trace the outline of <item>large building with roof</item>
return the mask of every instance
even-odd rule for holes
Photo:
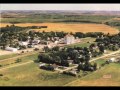
[[[75,39],[73,35],[68,34],[68,36],[67,34],[64,38],[64,43],[67,44],[73,44]]]

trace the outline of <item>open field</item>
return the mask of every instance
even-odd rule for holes
[[[110,64],[105,66],[101,69],[90,74],[82,78],[68,84],[65,86],[120,86],[120,76],[119,78],[120,72],[120,64],[112,63]],[[106,78],[102,77],[105,75],[111,75],[111,78]]]
[[[58,23],[18,23],[20,24],[16,24],[14,25],[23,27],[30,26],[48,26],[48,28],[36,29],[33,30],[38,31],[43,31],[43,30],[48,32],[51,31],[57,31],[72,32],[81,32],[85,33],[90,32],[102,32],[106,34],[108,34],[106,33],[115,34],[119,32],[119,30],[115,28],[102,24],[84,24],[86,23],[82,24],[84,23],[81,24],[77,23],[79,24],[74,24],[76,23],[72,24]],[[8,23],[1,23],[1,26],[0,27],[5,27],[7,25],[12,25]]]
[[[0,60],[1,60],[14,57],[19,55],[15,53],[13,54],[2,55],[0,56]]]
[[[5,76],[1,77],[0,78],[0,86],[10,86],[8,85],[17,86],[60,86],[68,83],[76,79],[75,78],[75,77],[70,76],[66,75],[59,74],[56,72],[47,71],[39,69],[38,67],[39,66],[34,63],[28,63],[30,64],[23,65],[21,69],[21,66],[16,67],[5,70],[0,71],[0,73],[1,73]]]
[[[38,23],[53,22],[59,22],[72,23],[70,22],[75,23],[86,23],[84,22],[91,23],[102,23],[102,22],[110,19],[115,18],[118,16],[116,15],[101,15],[87,14],[88,15],[83,14],[83,15],[75,13],[64,12],[54,13],[56,12],[48,13],[44,13],[37,11],[38,12],[34,11],[29,12],[31,13],[27,12],[10,12],[4,13],[4,11],[1,15],[1,22],[4,23],[14,23],[12,22],[21,23]]]
[[[73,46],[80,47],[87,47],[92,43],[97,43],[93,41],[95,41],[95,38],[88,37],[86,38],[82,38],[80,41],[80,43],[77,43],[65,46],[66,47],[75,47]],[[88,42],[89,42],[89,43],[88,44]]]

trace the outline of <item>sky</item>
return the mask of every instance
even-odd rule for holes
[[[93,10],[102,11],[120,11],[120,4],[0,4],[0,10],[92,10],[95,11]]]

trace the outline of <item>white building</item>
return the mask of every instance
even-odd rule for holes
[[[64,38],[64,43],[67,44],[73,44],[75,39],[73,35],[68,34],[68,36],[67,34]]]
[[[115,58],[111,58],[107,61],[111,62],[115,62],[117,60]]]
[[[31,42],[37,44],[41,41],[36,39]]]
[[[59,42],[60,41],[57,41],[53,42],[57,45]]]
[[[25,42],[21,41],[20,40],[19,45],[23,46],[27,46],[28,44],[28,42]]]
[[[17,48],[7,47],[6,46],[5,50],[15,52],[18,50]]]

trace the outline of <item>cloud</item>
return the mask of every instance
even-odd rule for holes
[[[0,4],[0,9],[3,10],[112,10],[117,11],[115,10],[120,11],[120,4]]]

